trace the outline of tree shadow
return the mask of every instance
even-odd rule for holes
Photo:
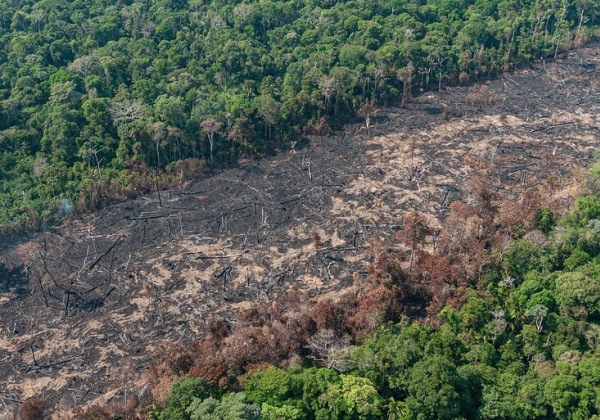
[[[95,297],[97,298],[85,299],[84,300],[78,299],[75,306],[75,307],[85,312],[94,313],[97,309],[101,308],[104,304],[105,299],[102,297]]]
[[[23,266],[21,265],[10,268],[0,262],[0,294],[11,293],[15,293],[18,297],[22,297],[28,294],[27,286],[29,282],[29,278],[25,272]]]

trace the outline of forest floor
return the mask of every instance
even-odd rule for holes
[[[572,205],[582,175],[592,161],[600,139],[600,43],[570,53],[555,64],[538,65],[474,86],[448,88],[422,94],[403,108],[380,109],[369,130],[357,123],[332,136],[308,138],[294,150],[266,158],[241,162],[237,166],[171,189],[110,206],[19,242],[0,245],[0,413],[33,396],[43,396],[59,410],[81,404],[104,403],[135,393],[144,398],[147,368],[174,343],[187,345],[205,334],[205,322],[216,315],[232,321],[236,312],[259,301],[270,302],[292,285],[314,298],[332,298],[349,287],[357,287],[366,273],[366,251],[372,238],[392,244],[406,212],[415,210],[426,214],[432,226],[439,226],[454,200],[470,201],[468,179],[481,175],[497,193],[510,198],[535,185],[547,185],[556,199]]]

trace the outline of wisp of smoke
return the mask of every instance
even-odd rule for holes
[[[71,201],[71,200],[65,198],[61,199],[60,199],[57,208],[58,208],[58,212],[57,216],[59,220],[62,220],[73,215],[73,205]]]

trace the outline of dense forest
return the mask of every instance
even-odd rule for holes
[[[180,182],[220,163],[235,162],[240,155],[268,153],[283,147],[292,147],[303,134],[323,133],[356,116],[366,117],[378,105],[406,103],[420,89],[439,89],[444,85],[487,77],[538,59],[553,59],[563,49],[586,41],[598,23],[599,7],[597,0],[522,1],[454,0],[342,1],[239,1],[233,0],[91,1],[19,0],[2,2],[0,18],[0,226],[17,230],[35,228],[108,201],[129,197],[172,182]]]

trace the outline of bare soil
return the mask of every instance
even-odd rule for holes
[[[332,136],[310,138],[296,148],[266,159],[242,161],[238,166],[172,189],[114,205],[19,242],[0,245],[0,413],[35,395],[51,400],[56,413],[81,404],[103,403],[136,393],[143,399],[147,396],[145,370],[174,342],[186,345],[204,335],[206,320],[215,315],[233,321],[236,312],[258,301],[270,301],[292,285],[315,297],[333,297],[365,273],[365,252],[372,237],[392,243],[407,211],[421,211],[438,227],[453,200],[471,200],[466,180],[481,173],[500,194],[511,197],[535,185],[552,185],[554,198],[571,204],[578,192],[578,180],[592,161],[600,136],[600,44],[593,44],[569,54],[555,64],[539,65],[480,84],[425,93],[403,108],[381,109],[369,130],[357,123]]]

